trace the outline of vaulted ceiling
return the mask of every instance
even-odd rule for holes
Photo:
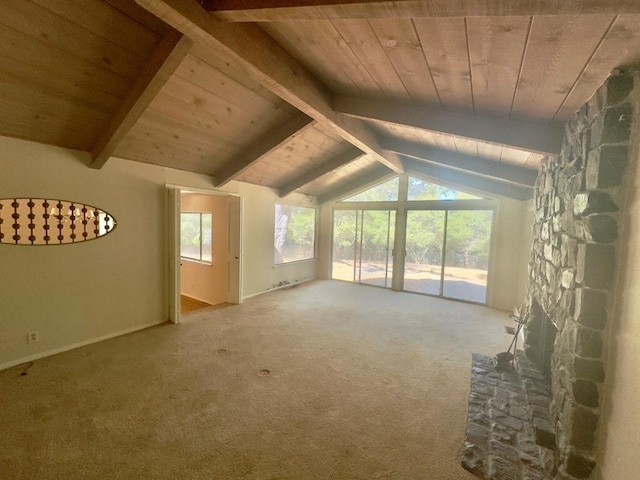
[[[296,190],[326,200],[375,179],[406,171],[521,199],[529,198],[540,159],[560,152],[564,122],[588,100],[614,69],[640,62],[640,3],[635,0],[477,0],[470,2],[400,0],[396,1],[344,0],[4,0],[0,1],[0,134],[91,152],[91,167],[101,168],[112,156],[213,175],[218,186],[236,180],[277,188],[282,197]]]

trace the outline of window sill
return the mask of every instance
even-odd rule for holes
[[[308,258],[310,259],[306,259],[293,261],[283,263],[275,264],[272,266],[275,268],[281,267],[298,264],[308,262],[316,261],[318,259],[314,258]]]
[[[212,262],[208,262],[184,257],[180,257],[180,261],[183,262],[188,262],[203,265],[212,266],[213,264]]]

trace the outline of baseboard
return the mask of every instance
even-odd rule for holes
[[[209,305],[214,305],[216,304],[212,304],[209,300],[205,300],[198,297],[191,295],[189,295],[182,293],[180,295],[191,299],[194,300],[205,303]]]
[[[162,324],[167,322],[165,321],[150,323],[141,325],[105,335],[80,342],[35,354],[25,357],[0,364],[0,371],[25,363],[30,362],[78,348],[110,339]]]
[[[247,299],[278,290],[299,285],[316,279],[316,277],[309,277],[311,278],[304,279],[294,282],[275,287],[259,292],[244,296],[242,298],[243,301]]]

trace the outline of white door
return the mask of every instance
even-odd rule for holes
[[[169,229],[169,307],[169,321],[173,323],[179,323],[181,306],[180,295],[181,290],[180,279],[180,194],[180,190],[176,188],[168,188],[168,205],[169,221],[168,225]]]
[[[241,278],[241,197],[230,196],[228,197],[229,219],[228,264],[228,285],[227,302],[235,304],[242,303]]]

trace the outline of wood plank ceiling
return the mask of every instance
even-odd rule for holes
[[[544,156],[559,153],[564,122],[584,104],[614,69],[640,62],[640,2],[630,0],[516,1],[479,0],[475,2],[426,1],[308,0],[3,0],[0,4],[0,134],[91,152],[93,168],[99,168],[112,156],[213,175],[219,185],[236,180],[272,187],[284,197],[294,190],[323,198],[395,172],[446,172],[442,179],[469,178],[513,198],[530,197],[535,170]]]

